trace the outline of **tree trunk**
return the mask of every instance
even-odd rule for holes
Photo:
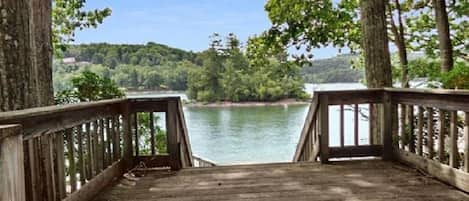
[[[451,70],[453,66],[453,53],[449,27],[448,16],[446,8],[445,0],[432,0],[434,6],[436,26],[438,33],[439,47],[440,51],[441,65],[441,72],[447,72]]]
[[[365,75],[368,88],[375,88],[392,87],[392,82],[390,56],[389,52],[385,9],[386,1],[380,0],[362,0],[360,3],[361,14],[362,32],[362,46],[364,51],[365,69]],[[369,123],[374,124],[373,128],[375,128],[372,135],[374,140],[373,144],[377,144],[381,142],[380,127],[379,116],[382,111],[375,107],[373,115],[369,118],[375,120]]]
[[[0,41],[0,111],[16,110],[53,104],[52,79],[52,67],[51,32],[51,1],[31,0],[0,0]]]
[[[54,95],[52,81],[52,56],[53,52],[52,43],[52,19],[51,15],[52,9],[52,0],[33,0],[33,11],[32,15],[34,19],[35,51],[36,64],[35,66],[37,70],[37,80],[38,106],[45,106],[54,104]]]
[[[397,26],[394,20],[394,16],[391,8],[388,8],[389,14],[390,27],[391,31],[394,36],[394,40],[393,41],[396,46],[398,50],[398,54],[401,67],[402,70],[401,75],[401,87],[404,88],[409,88],[408,66],[407,49],[405,38],[404,27],[402,12],[399,0],[394,0],[395,9],[397,10],[397,16],[398,22]]]
[[[365,73],[367,85],[368,88],[372,88],[391,87],[392,85],[391,67],[386,24],[385,7],[386,1],[378,0],[368,0],[364,1],[360,1],[362,28],[362,39],[365,62]]]
[[[34,73],[34,67],[32,57],[33,42],[30,36],[30,16],[31,5],[29,0],[0,0],[0,19],[1,24],[0,29],[0,111],[18,110],[35,106],[35,85],[33,77]]]

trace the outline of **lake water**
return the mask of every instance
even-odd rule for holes
[[[241,107],[184,107],[184,111],[193,153],[203,158],[213,161],[218,164],[240,164],[253,163],[284,162],[292,160],[307,113],[309,105],[285,105],[283,106],[263,106]],[[365,88],[361,83],[335,83],[333,84],[306,84],[305,88],[308,93],[312,93],[315,90],[327,90],[354,89]],[[350,110],[345,110],[345,144],[353,144],[353,112]],[[187,98],[184,93],[179,92],[169,93],[159,93],[154,92],[146,93],[128,94],[129,97],[142,97],[181,96],[183,100]],[[366,144],[368,133],[368,123],[366,119],[360,119],[359,127],[360,128],[360,144]],[[330,127],[331,145],[339,145],[338,128]],[[338,107],[330,107],[330,122],[339,122],[339,116]],[[363,105],[360,109],[367,110],[367,106]]]

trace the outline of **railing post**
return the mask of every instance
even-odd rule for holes
[[[329,110],[328,99],[327,95],[320,95],[319,100],[320,105],[319,108],[319,115],[320,137],[320,157],[321,163],[328,163],[329,161]]]
[[[25,201],[25,185],[24,162],[24,157],[23,142],[22,129],[20,125],[2,125],[0,128],[0,196],[0,200],[5,201]]]
[[[132,134],[130,120],[131,122],[130,113],[130,104],[128,100],[121,105],[122,118],[123,134],[123,160],[125,165],[127,169],[131,168],[133,165],[133,159],[132,138]]]
[[[168,105],[166,115],[167,140],[168,144],[167,147],[171,162],[171,169],[176,170],[180,170],[182,165],[181,162],[180,139],[180,138],[178,134],[178,119],[177,115],[178,111],[178,106],[176,101],[170,100],[172,101],[168,101]]]
[[[383,160],[392,160],[393,158],[393,141],[392,116],[393,111],[392,110],[392,103],[391,98],[389,93],[385,92],[384,91],[383,98],[381,117],[381,125],[382,141],[383,149],[382,156]]]

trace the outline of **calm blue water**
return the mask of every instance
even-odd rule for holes
[[[284,162],[292,160],[307,113],[309,105],[301,105],[289,106],[286,105],[282,106],[225,107],[210,108],[206,107],[184,107],[185,115],[193,152],[194,154],[213,161],[219,164],[233,164],[279,162]],[[310,93],[315,90],[331,90],[364,88],[363,84],[355,83],[336,83],[332,84],[305,84],[306,91]],[[346,107],[345,116],[345,144],[353,144],[353,125],[354,117],[350,107]],[[366,144],[368,140],[368,124],[367,120],[361,118],[359,123],[360,133],[360,144]],[[169,94],[153,93],[141,93],[137,94],[128,94],[131,97],[180,96],[184,99],[187,97],[182,93],[173,93]],[[339,119],[338,107],[330,107],[330,123],[338,125]],[[331,145],[339,145],[338,127],[330,127]],[[368,108],[366,104],[360,107],[366,114]]]

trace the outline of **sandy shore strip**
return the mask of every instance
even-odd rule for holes
[[[305,101],[300,101],[293,99],[285,99],[281,100],[272,102],[250,101],[244,102],[235,102],[225,101],[210,103],[202,103],[198,102],[194,103],[188,103],[184,104],[185,106],[192,107],[243,107],[264,106],[278,106],[299,105],[306,105],[310,103],[311,102]]]

